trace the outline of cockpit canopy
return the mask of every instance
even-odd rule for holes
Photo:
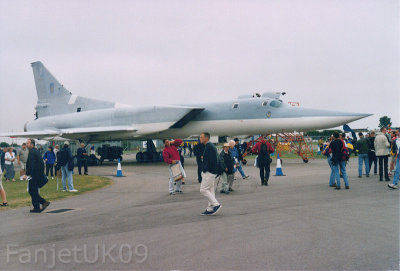
[[[282,96],[286,94],[286,92],[265,92],[261,95],[260,93],[255,93],[246,95],[242,95],[238,97],[238,99],[242,99],[257,98],[265,98],[278,99]]]

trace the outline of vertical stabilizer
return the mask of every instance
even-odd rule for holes
[[[63,87],[63,85],[59,83],[57,79],[52,75],[40,61],[31,63],[33,71],[38,98],[38,102],[47,102],[52,99],[71,95],[71,93]]]
[[[113,108],[116,104],[113,102],[105,101],[73,95],[66,89],[63,86],[46,68],[40,61],[31,63],[33,71],[37,93],[38,101],[35,107],[36,111],[36,118],[63,114],[84,112],[85,111],[109,108]]]

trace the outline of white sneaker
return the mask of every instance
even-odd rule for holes
[[[388,187],[392,189],[397,189],[398,187],[396,185],[392,184],[388,184]]]
[[[77,191],[79,190],[73,189],[68,192],[79,192]]]
[[[62,192],[67,192],[67,190],[62,190]]]
[[[51,177],[52,180],[54,180],[54,177]]]

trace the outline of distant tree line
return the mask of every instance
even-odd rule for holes
[[[342,130],[325,130],[321,131],[311,131],[307,132],[307,135],[310,136],[314,136],[327,137],[331,136],[334,132],[337,132],[342,133]]]

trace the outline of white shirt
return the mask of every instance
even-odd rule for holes
[[[5,163],[6,165],[10,165],[12,164],[11,160],[15,158],[15,155],[13,151],[10,155],[10,152],[8,152],[5,154]],[[10,159],[10,161],[6,160],[6,159]]]

